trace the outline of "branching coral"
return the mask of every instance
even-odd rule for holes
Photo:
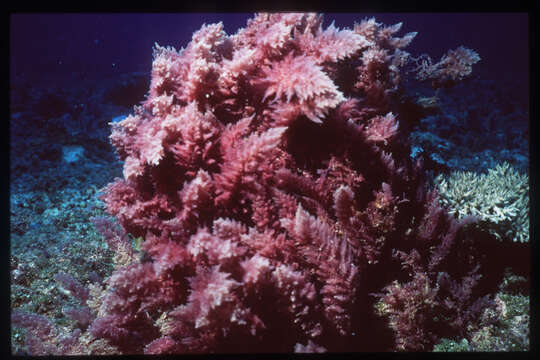
[[[446,177],[440,174],[435,180],[441,197],[441,203],[448,208],[449,213],[461,218],[471,215],[477,217],[488,231],[499,239],[506,239],[523,243],[529,241],[529,193],[528,176],[520,174],[506,162],[488,170],[487,174],[476,174],[472,172],[455,172]]]

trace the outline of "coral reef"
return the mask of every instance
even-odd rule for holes
[[[463,218],[467,216],[475,216],[486,229],[498,239],[506,239],[516,242],[529,242],[529,180],[526,174],[519,174],[510,164],[506,162],[488,170],[487,174],[478,174],[471,172],[453,172],[448,176],[438,175],[435,180],[441,200],[441,204],[448,208],[449,212],[459,218]]]
[[[421,161],[411,161],[407,135],[399,125],[404,113],[400,104],[402,72],[410,57],[405,49],[416,33],[397,36],[402,24],[387,26],[367,18],[350,29],[323,28],[320,14],[277,13],[257,15],[233,36],[225,34],[222,23],[203,26],[184,50],[155,46],[150,88],[146,99],[128,116],[112,123],[111,142],[123,163],[123,177],[104,187],[102,197],[107,211],[119,224],[98,212],[92,220],[114,254],[114,271],[103,281],[94,278],[87,287],[65,272],[55,276],[60,293],[74,298],[74,304],[61,311],[73,320],[69,328],[54,327],[44,316],[17,311],[12,313],[13,324],[26,330],[27,351],[33,354],[128,354],[363,351],[400,350],[430,350],[443,339],[464,339],[471,324],[492,325],[482,315],[498,307],[489,285],[490,273],[484,270],[485,250],[468,230],[474,218],[455,219],[441,206],[437,192],[427,188]],[[418,68],[420,80],[431,80],[435,86],[446,86],[468,75],[478,56],[471,50],[459,47],[434,66],[427,56],[420,57],[428,65]]]

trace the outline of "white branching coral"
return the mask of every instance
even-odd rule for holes
[[[528,175],[520,174],[506,162],[489,169],[487,174],[477,174],[473,172],[454,172],[447,177],[439,175],[435,180],[440,196],[441,203],[448,208],[450,213],[461,219],[471,215],[477,217],[488,230],[499,239],[511,239],[515,242],[529,242],[529,194]]]

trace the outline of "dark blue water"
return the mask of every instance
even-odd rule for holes
[[[235,14],[187,13],[183,14],[13,14],[10,19],[11,73],[37,79],[44,75],[60,75],[71,72],[83,72],[97,76],[119,72],[148,71],[151,66],[151,48],[155,42],[163,46],[172,46],[179,49],[188,43],[193,32],[205,24],[222,21],[226,32],[232,34],[245,25],[252,14]],[[418,35],[408,49],[412,53],[428,53],[437,60],[449,49],[453,49],[461,45],[475,49],[483,60],[474,70],[488,78],[515,77],[526,81],[528,77],[528,14],[484,13],[442,14],[418,13],[366,13],[362,14],[325,14],[325,25],[334,20],[337,27],[349,27],[366,17],[375,17],[377,21],[388,25],[403,22],[402,33],[417,31]]]

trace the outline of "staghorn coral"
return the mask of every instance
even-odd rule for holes
[[[396,37],[402,24],[386,26],[368,18],[350,29],[322,28],[322,15],[291,13],[262,13],[248,21],[247,27],[228,37],[221,23],[203,26],[184,50],[155,46],[151,83],[147,99],[122,121],[113,123],[110,139],[124,163],[124,176],[103,189],[106,210],[120,222],[120,230],[103,217],[95,219],[112,248],[119,252],[114,273],[102,285],[92,286],[87,304],[95,317],[77,345],[80,349],[89,340],[122,353],[295,352],[429,349],[443,334],[457,332],[490,301],[474,290],[480,279],[478,262],[459,232],[467,222],[457,222],[446,215],[433,191],[427,194],[419,162],[413,164],[399,127],[400,113],[392,106],[398,95],[401,68],[407,63],[408,53],[403,50],[414,38],[415,32]],[[392,323],[393,337],[387,340],[371,330],[383,321],[371,315],[377,299]],[[434,309],[447,309],[444,326],[433,326]],[[129,236],[144,239],[137,255],[128,247]],[[417,316],[411,322],[406,317],[412,309]],[[412,305],[400,306],[400,301],[410,298]]]
[[[435,180],[441,199],[441,204],[447,207],[449,212],[459,218],[472,215],[478,218],[481,224],[485,228],[498,239],[506,239],[518,242],[525,243],[529,241],[529,211],[528,176],[520,174],[507,162],[488,170],[487,174],[476,174],[472,172],[454,172],[448,176],[438,175]]]

